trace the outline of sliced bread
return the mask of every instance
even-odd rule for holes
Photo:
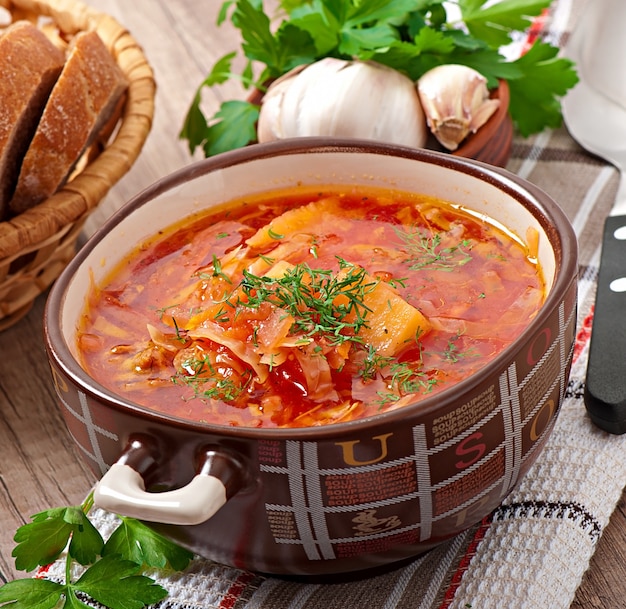
[[[24,157],[15,191],[9,205],[12,214],[19,214],[48,198],[64,185],[72,170],[86,150],[115,111],[118,101],[128,87],[126,79],[97,33],[91,31],[78,33],[70,45],[65,65],[51,93],[32,141]]]
[[[21,163],[34,134],[51,91],[63,67],[65,60],[65,54],[55,47],[37,27],[26,21],[19,21],[10,25],[0,37],[0,220],[4,219],[8,211],[8,205],[16,185]]]

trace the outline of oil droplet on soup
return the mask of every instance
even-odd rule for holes
[[[143,406],[181,418],[224,425],[262,427],[303,427],[343,422],[399,408],[432,395],[475,373],[519,336],[545,300],[545,285],[532,252],[518,239],[485,220],[447,203],[425,196],[387,190],[327,186],[320,190],[287,190],[228,204],[192,221],[182,222],[136,248],[118,265],[103,284],[92,289],[81,322],[77,345],[86,371],[101,384]]]

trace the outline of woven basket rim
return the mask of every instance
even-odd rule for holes
[[[122,116],[114,136],[105,148],[59,191],[40,204],[0,224],[0,261],[19,256],[22,252],[36,248],[37,243],[44,242],[68,225],[85,217],[104,197],[113,185],[130,169],[140,152],[151,128],[154,115],[154,101],[156,89],[154,74],[140,46],[128,31],[112,16],[102,13],[78,0],[0,0],[0,7],[6,9],[13,20],[23,19],[36,20],[41,17],[50,18],[62,33],[70,36],[82,31],[97,31],[129,82]]]

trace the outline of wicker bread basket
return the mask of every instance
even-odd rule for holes
[[[154,109],[155,84],[153,73],[138,44],[124,27],[109,15],[100,13],[76,0],[0,0],[0,19],[6,15],[11,22],[23,19],[57,28],[62,38],[68,39],[80,31],[96,30],[128,80],[129,85],[120,118],[108,141],[98,141],[86,152],[77,169],[64,187],[42,203],[0,224],[0,330],[9,327],[27,313],[36,298],[51,285],[75,253],[76,242],[86,219],[111,188],[130,168],[139,154],[151,127]]]

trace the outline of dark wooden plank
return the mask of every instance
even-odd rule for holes
[[[590,563],[590,569],[586,572],[571,609],[616,609],[626,607],[626,562],[625,558],[626,540],[626,495],[623,495],[605,530]]]
[[[0,512],[3,516],[0,531],[0,576],[5,581],[17,576],[11,554],[14,547],[13,536],[17,528],[30,520],[31,515],[48,508],[80,503],[87,494],[95,481],[94,476],[82,460],[65,426],[56,399],[42,339],[42,322],[45,297],[41,296],[36,302],[30,313],[17,324],[0,334]]]

